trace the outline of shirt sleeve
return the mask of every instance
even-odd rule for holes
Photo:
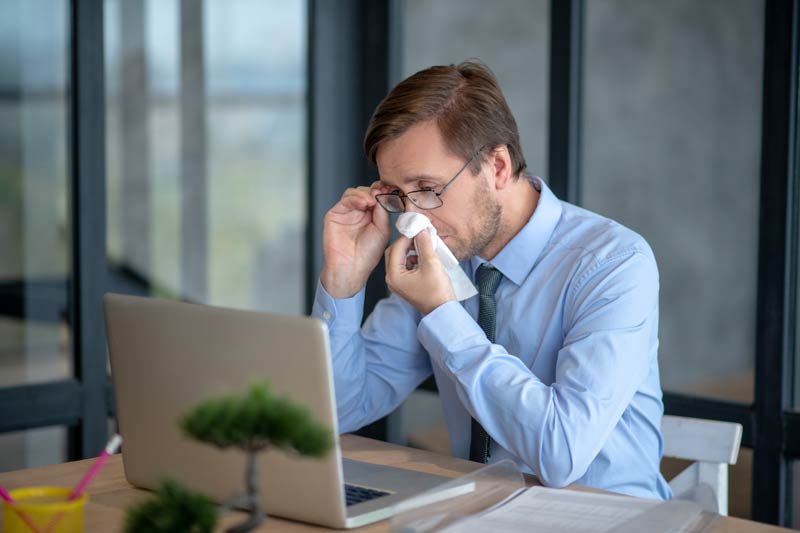
[[[460,305],[450,302],[426,316],[419,325],[418,334],[422,344],[429,351],[432,362],[454,377],[459,398],[495,441],[525,462],[545,485],[562,487],[580,478],[600,451],[639,387],[645,381],[657,349],[658,305],[658,273],[653,257],[647,253],[630,251],[594,263],[574,278],[564,297],[564,342],[557,355],[555,380],[547,386],[516,355],[508,353],[503,346],[490,343],[481,329]],[[544,318],[531,316],[530,321]]]
[[[312,315],[323,320],[328,325],[339,427],[342,433],[356,430],[392,412],[432,371],[429,356],[415,337],[420,315],[409,304],[393,294],[379,302],[362,327],[360,326],[363,315],[364,290],[348,299],[334,299],[318,281]]]

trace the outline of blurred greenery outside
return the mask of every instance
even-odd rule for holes
[[[302,310],[303,243],[281,252],[290,257],[291,268],[286,269],[286,260],[264,255],[274,254],[304,235],[306,220],[305,118],[304,1],[282,3],[277,10],[275,0],[261,3],[208,1],[204,5],[204,30],[206,93],[206,226],[208,279],[206,303],[267,310]],[[150,91],[145,98],[149,157],[146,172],[150,180],[149,264],[146,270],[155,292],[172,297],[181,294],[181,206],[179,58],[177,51],[177,2],[145,2],[146,29],[145,46]],[[107,222],[109,258],[123,259],[121,207],[123,200],[121,188],[121,129],[119,104],[120,70],[125,64],[118,31],[107,34],[106,53],[107,87]],[[107,1],[106,26],[114,28],[120,11],[119,0]],[[282,52],[269,47],[268,28],[274,36],[284,36]],[[276,272],[268,267],[271,259],[287,272]]]

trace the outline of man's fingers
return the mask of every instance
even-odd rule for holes
[[[377,202],[368,187],[360,187],[356,188],[348,188],[343,194],[337,206],[333,206],[335,210],[338,205],[346,209],[356,209],[364,211],[374,207]]]
[[[433,247],[433,242],[430,230],[427,228],[417,234],[414,239],[415,248],[419,256],[419,263],[421,267],[429,262],[438,260],[438,258]]]
[[[401,235],[385,252],[387,275],[391,272],[397,271],[402,272],[406,270],[406,258],[407,252],[411,245],[411,239]]]
[[[360,187],[356,188],[350,188],[345,191],[341,199],[364,199],[374,204],[375,200],[370,188],[365,187]]]
[[[331,212],[341,215],[345,215],[357,211],[365,213],[370,217],[369,220],[378,230],[382,234],[388,239],[391,234],[390,220],[387,212],[380,206],[375,198],[375,184],[380,182],[374,182],[371,187],[363,186],[347,189],[343,194],[339,202],[332,208]],[[365,220],[361,217],[360,221]]]
[[[375,225],[388,235],[391,231],[389,216],[389,214],[381,205],[375,205],[373,211],[373,221]],[[373,200],[374,198],[374,192],[373,194]],[[377,204],[377,200],[375,200],[376,204]]]

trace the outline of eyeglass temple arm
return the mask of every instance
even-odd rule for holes
[[[471,164],[475,157],[485,149],[487,145],[483,145],[478,151],[476,151],[473,155],[448,183],[437,193],[436,192],[437,197],[443,194],[446,190],[465,169]]]

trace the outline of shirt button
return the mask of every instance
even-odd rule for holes
[[[323,320],[329,321],[331,318],[331,314],[329,311],[325,310],[324,312],[323,310],[322,317],[325,319]]]

